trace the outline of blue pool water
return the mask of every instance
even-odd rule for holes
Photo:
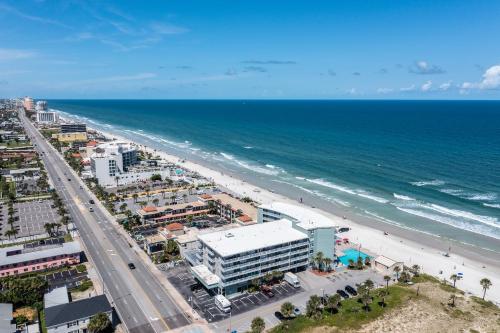
[[[358,252],[358,250],[354,249],[350,248],[352,249],[348,249],[341,251],[345,254],[343,256],[339,257],[339,259],[342,263],[342,264],[346,266],[349,264],[349,260],[351,259],[355,262],[357,262],[359,255],[362,259],[364,263],[365,257],[371,257],[362,252]]]

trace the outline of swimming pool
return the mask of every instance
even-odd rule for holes
[[[371,258],[370,256],[364,253],[359,251],[356,249],[351,248],[349,249],[343,250],[344,255],[338,258],[342,263],[343,265],[348,266],[349,262],[350,258],[351,259],[356,263],[358,259],[358,256],[362,258],[363,263],[366,257]]]

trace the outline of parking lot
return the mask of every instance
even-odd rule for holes
[[[69,270],[60,272],[52,273],[45,275],[44,276],[48,283],[50,290],[60,287],[65,286],[69,289],[76,287],[84,281],[88,279],[87,272],[80,273],[75,269],[71,269]]]
[[[214,299],[214,295],[210,293],[200,286],[191,290],[197,283],[189,271],[189,268],[185,265],[173,268],[166,273],[169,280],[195,310],[209,322],[216,322],[228,318],[229,314],[223,312],[216,307]],[[234,316],[257,308],[264,305],[279,301],[303,291],[301,288],[293,288],[286,281],[271,287],[275,297],[270,297],[261,292],[248,294],[246,293],[230,299],[232,311],[231,315]]]
[[[16,220],[14,223],[14,227],[19,231],[16,237],[27,237],[46,233],[44,225],[47,223],[59,223],[60,217],[55,208],[51,208],[52,200],[42,200],[40,201],[35,201],[16,203],[14,205],[14,209],[15,211],[14,216]],[[10,229],[10,227],[7,222],[8,220],[8,210],[5,204],[1,213],[2,217],[0,223],[3,223],[0,227],[1,234],[4,235],[6,231]],[[7,237],[1,236],[3,240]]]

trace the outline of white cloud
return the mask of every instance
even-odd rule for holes
[[[31,58],[35,56],[35,53],[31,51],[16,49],[6,49],[0,48],[0,61],[23,59]]]
[[[463,82],[460,87],[461,91],[467,91],[472,89],[489,90],[500,89],[500,65],[494,65],[486,70],[482,77],[482,81],[478,82]]]
[[[443,83],[439,86],[439,90],[446,91],[451,87],[452,83],[452,81],[448,81],[448,82]]]
[[[410,73],[426,75],[431,74],[442,74],[446,73],[446,71],[440,67],[436,65],[432,65],[425,61],[417,61],[413,66],[408,69]]]
[[[410,92],[415,90],[416,88],[416,87],[413,83],[413,85],[406,87],[404,87],[400,88],[400,91],[403,92]]]
[[[377,91],[377,93],[382,94],[386,94],[390,93],[394,91],[394,89],[390,88],[378,88]]]
[[[421,91],[425,92],[429,91],[432,87],[432,81],[428,80],[430,81],[425,82],[421,87]]]

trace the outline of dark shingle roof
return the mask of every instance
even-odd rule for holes
[[[51,307],[45,309],[45,315],[46,327],[49,327],[84,318],[90,317],[100,312],[108,312],[112,310],[111,306],[105,295],[100,295],[98,296]]]

